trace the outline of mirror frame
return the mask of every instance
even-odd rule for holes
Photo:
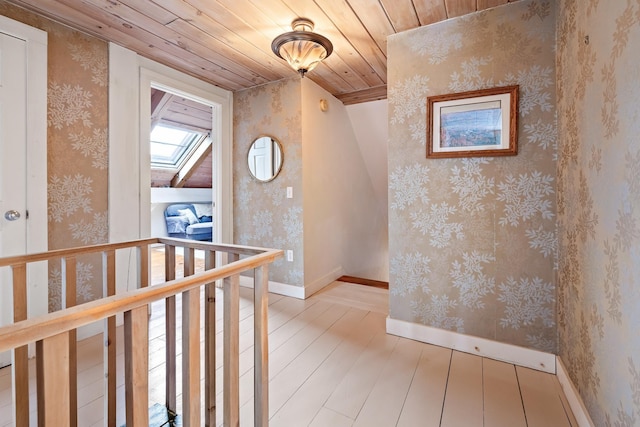
[[[270,135],[262,134],[253,139],[247,151],[246,157],[247,167],[252,178],[261,183],[265,183],[273,181],[281,172],[284,164],[284,150],[282,145],[278,139]],[[259,179],[254,173],[251,168],[249,164],[249,156],[252,149],[255,143],[262,138],[269,138],[272,142],[276,144],[280,152],[280,163],[270,179]]]

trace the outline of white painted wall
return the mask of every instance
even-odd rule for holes
[[[383,215],[388,216],[388,102],[387,99],[375,101],[345,106],[364,162],[374,189],[378,205]]]
[[[375,208],[379,226],[384,229],[384,235],[379,236],[381,247],[378,253],[379,271],[376,280],[389,281],[388,229],[388,101],[385,99],[346,106],[346,110],[348,115],[366,168],[375,194]]]
[[[302,79],[302,133],[303,183],[305,278],[305,296],[320,286],[342,274],[387,281],[388,261],[386,207],[381,210],[370,175],[345,107],[342,103],[310,80]],[[320,99],[327,99],[329,107],[327,112],[320,111]]]

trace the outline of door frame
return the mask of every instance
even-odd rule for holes
[[[231,116],[228,100],[211,91],[204,90],[195,86],[188,81],[192,77],[178,78],[143,67],[140,71],[140,211],[141,237],[149,237],[151,230],[151,216],[150,212],[151,202],[150,155],[148,142],[151,129],[151,91],[152,87],[193,100],[212,107],[212,130],[211,134],[213,159],[212,190],[212,197],[215,203],[213,220],[216,227],[213,238],[213,242],[224,243],[232,243],[232,205],[231,190],[232,186],[231,165],[231,150],[230,124],[224,122],[225,114]]]
[[[109,48],[109,242],[117,242],[147,237],[150,233],[150,173],[149,160],[150,110],[151,81],[190,94],[196,94],[208,104],[217,104],[219,111],[213,133],[217,138],[213,143],[216,206],[214,219],[220,226],[219,243],[233,243],[232,150],[232,118],[233,96],[231,92],[217,87],[138,55],[129,49],[110,43]],[[137,288],[137,262],[135,254],[119,251],[116,255],[117,265],[128,266],[116,270],[117,291]]]
[[[46,32],[0,15],[0,28],[3,33],[25,41],[27,50],[27,62],[26,121],[27,125],[26,130],[26,205],[28,213],[26,224],[26,253],[44,252],[48,250],[47,165],[47,45],[48,40]],[[37,263],[28,267],[27,271],[28,313],[29,317],[48,313],[48,271],[45,263]]]

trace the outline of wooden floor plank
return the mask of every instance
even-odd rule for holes
[[[388,290],[350,283],[340,282],[335,282],[313,297],[335,303],[346,304],[350,306],[366,310],[375,311],[382,314],[388,314]]]
[[[275,427],[292,425],[320,427],[375,426],[438,426],[442,416],[442,426],[522,426],[522,419],[513,414],[521,393],[527,426],[575,426],[571,412],[566,415],[562,392],[555,377],[523,368],[389,335],[385,331],[388,291],[357,285],[336,283],[306,300],[269,295],[269,326],[271,425]],[[79,426],[103,425],[103,401],[102,336],[97,336],[78,342]],[[240,384],[241,426],[253,426],[253,344],[251,339],[253,323],[253,289],[242,288],[240,305],[241,331]],[[150,402],[164,403],[164,303],[151,310],[150,329]],[[10,369],[0,369],[0,427],[14,426],[6,414],[11,411]],[[118,330],[117,387],[118,426],[124,424],[124,386],[121,334]],[[222,324],[222,289],[216,289],[217,350],[221,352]],[[219,352],[217,371],[218,386],[217,391],[218,407],[222,407],[222,358]],[[182,408],[180,382],[177,383],[178,409]],[[33,392],[30,407],[35,412],[36,400]],[[218,411],[218,425],[222,424],[222,413]],[[181,329],[179,323],[176,328],[179,338]],[[182,303],[179,297],[177,304],[178,312]],[[178,367],[181,362],[181,351],[177,360]]]
[[[341,337],[347,334],[368,313],[361,310],[350,309],[335,322],[282,370],[274,375],[271,380],[270,399],[270,418],[274,415],[294,394],[340,343]],[[330,311],[341,309],[336,304]]]
[[[513,365],[484,358],[483,363],[484,416],[484,425],[498,427],[527,427],[522,400],[518,384],[515,368]]]
[[[336,412],[323,407],[314,418],[309,427],[325,427],[329,426],[334,427],[351,427],[354,421],[350,418]]]
[[[458,427],[462,426],[469,427],[483,427],[483,401],[482,378],[482,357],[454,351],[451,361],[449,377],[445,397],[441,425],[443,427]]]
[[[422,353],[397,426],[402,427],[412,427],[417,425],[426,426],[439,426],[441,417],[452,353],[450,349],[425,344],[422,349]]]
[[[354,427],[395,426],[400,416],[404,402],[419,360],[423,344],[411,340],[401,339],[393,351],[354,423]]]
[[[555,427],[571,427],[555,385],[553,376],[550,374],[521,367],[516,367],[519,384],[521,390],[523,403],[528,427],[543,427],[552,425]]]
[[[352,367],[333,392],[324,406],[327,408],[351,418],[355,419],[360,411],[384,367],[388,359],[399,340],[397,336],[388,335],[383,331],[378,331],[361,356],[357,359]]]
[[[327,399],[353,364],[365,349],[372,338],[375,330],[379,330],[385,323],[385,316],[378,313],[369,312],[365,317],[346,334],[338,346],[287,402],[274,416],[271,420],[274,425],[285,427],[297,427],[301,425],[309,425],[320,410]]]
[[[282,345],[270,353],[270,375],[273,381],[284,369],[298,357],[322,335],[329,329],[343,316],[347,313],[348,307],[334,305],[329,308],[323,316],[313,320],[305,327],[288,340]]]

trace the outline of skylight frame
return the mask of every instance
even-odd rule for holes
[[[209,132],[203,132],[183,127],[174,126],[164,123],[158,123],[153,126],[150,135],[150,164],[152,169],[156,169],[177,171],[181,169],[190,157],[205,140],[209,136]],[[167,129],[184,133],[184,135],[180,141],[155,141],[151,139],[154,132],[159,126]],[[172,145],[176,147],[173,154],[169,156],[154,155],[154,144],[159,144]]]

